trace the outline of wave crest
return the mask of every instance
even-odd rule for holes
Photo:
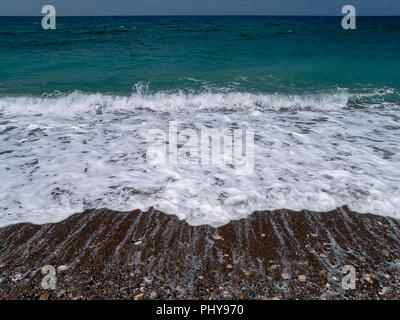
[[[334,93],[307,94],[299,95],[272,94],[241,92],[201,92],[197,93],[180,91],[176,92],[158,92],[152,93],[140,86],[136,86],[136,91],[129,96],[113,95],[98,93],[86,93],[75,91],[69,94],[57,94],[39,97],[28,96],[10,97],[0,97],[0,113],[8,115],[53,114],[66,115],[70,114],[95,113],[128,113],[143,110],[148,110],[156,112],[178,112],[194,110],[223,111],[255,110],[260,111],[306,110],[332,111],[350,107],[359,107],[377,105],[393,104],[393,102],[384,100],[386,96],[397,95],[392,89],[378,90],[368,93],[350,93],[346,90],[338,90]]]

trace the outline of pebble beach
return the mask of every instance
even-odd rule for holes
[[[304,211],[298,212],[284,210],[256,212],[244,219],[231,222],[219,228],[214,228],[208,225],[190,226],[185,221],[152,209],[148,211],[116,212],[105,209],[84,211],[58,223],[38,225],[24,223],[7,226],[0,229],[0,299],[48,299],[87,300],[117,299],[130,300],[153,299],[237,299],[254,300],[317,299],[324,300],[347,299],[398,299],[400,292],[400,222],[394,218],[351,212],[346,206],[333,211],[321,213]],[[355,289],[345,290],[342,285],[343,274],[341,269],[346,265],[354,266],[356,272]],[[54,266],[56,280],[55,289],[43,289],[42,283],[45,276],[41,271],[44,266]]]

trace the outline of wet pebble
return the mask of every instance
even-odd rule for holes
[[[285,273],[282,273],[281,275],[283,279],[288,280],[290,278],[289,274]]]
[[[299,275],[299,277],[298,277],[300,281],[306,281],[306,276],[304,275]]]
[[[16,274],[13,276],[12,276],[11,280],[14,282],[21,280],[23,276],[21,275],[23,274],[18,273]]]
[[[49,298],[49,294],[42,294],[39,299],[42,300],[48,300]]]
[[[144,283],[149,284],[151,284],[153,280],[150,279],[146,277],[144,277]]]
[[[141,294],[139,294],[135,295],[134,299],[137,300],[142,299],[144,295],[142,292]]]
[[[57,298],[61,298],[65,295],[66,291],[64,290],[60,290],[57,294]]]
[[[390,254],[388,250],[384,249],[383,248],[382,253],[384,256],[389,257]]]

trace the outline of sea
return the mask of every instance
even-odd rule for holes
[[[357,212],[400,217],[400,17],[357,17],[356,30],[343,30],[341,23],[342,17],[262,16],[143,16],[139,17],[56,17],[56,30],[43,30],[41,17],[0,17],[0,226],[22,222],[43,223],[60,221],[75,213],[94,208],[105,208],[123,211],[152,208],[177,216],[190,224],[219,226],[247,216],[258,210],[306,210],[323,212],[346,206]],[[172,146],[173,135],[183,132],[200,133],[205,128],[219,132],[254,132],[252,170],[244,172],[231,162],[209,164],[196,161],[149,161],[148,150],[155,142],[150,132],[163,136],[166,148]],[[188,136],[180,135],[174,146],[185,154]],[[171,133],[171,123],[177,127],[177,133]],[[213,142],[210,138],[208,147],[213,153]]]

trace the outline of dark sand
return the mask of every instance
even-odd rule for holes
[[[400,292],[400,220],[367,214],[352,213],[345,207],[327,213],[280,211],[256,212],[245,219],[234,221],[217,229],[207,226],[191,226],[175,217],[153,210],[146,212],[114,212],[106,209],[85,211],[58,223],[42,225],[24,224],[11,225],[0,229],[0,299],[103,299],[321,299],[399,299]],[[41,288],[42,275],[41,268],[46,265],[63,266],[56,273],[57,279],[56,290],[45,290]],[[357,274],[356,290],[344,290],[341,285],[342,275],[341,268],[346,265],[355,266]]]

